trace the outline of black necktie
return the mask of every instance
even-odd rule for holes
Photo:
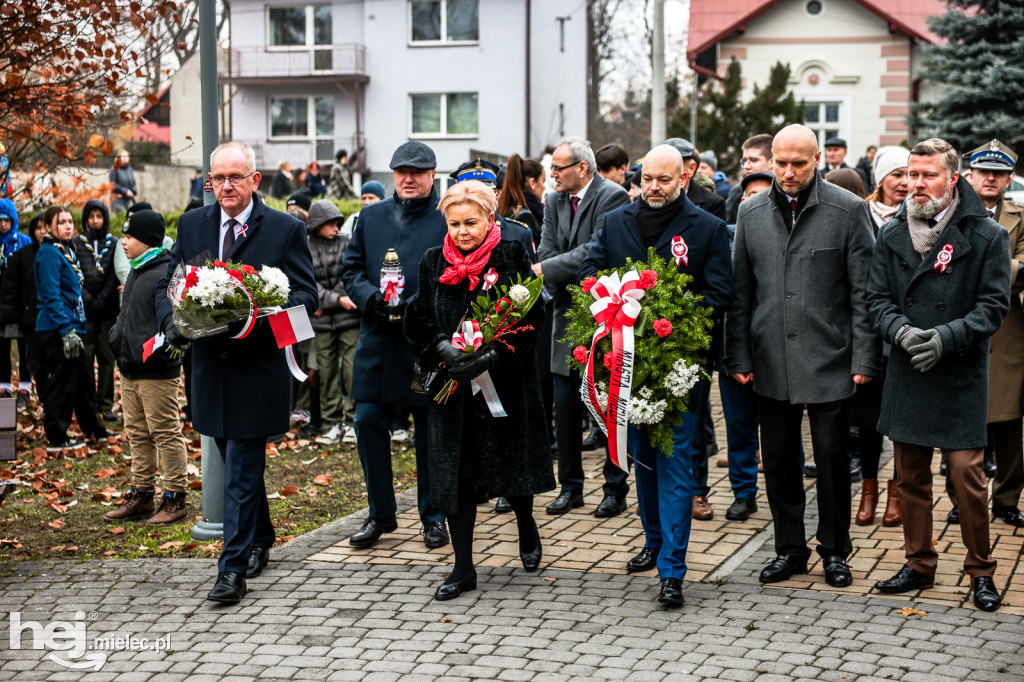
[[[227,260],[230,256],[230,254],[235,242],[235,228],[239,223],[234,218],[228,219],[228,228],[223,238],[222,255],[222,259]]]
[[[938,221],[933,218],[930,218],[926,220],[929,227],[934,227],[937,225]]]

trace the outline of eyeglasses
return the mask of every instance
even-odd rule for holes
[[[562,166],[551,165],[551,172],[561,172],[567,169],[577,165],[583,162],[582,160],[566,165]]]
[[[254,171],[244,176],[231,176],[227,177],[223,176],[212,176],[210,179],[212,184],[219,187],[226,183],[237,186],[244,180],[254,175],[256,171]]]

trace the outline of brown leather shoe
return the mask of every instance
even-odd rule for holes
[[[890,479],[888,483],[886,505],[883,517],[883,525],[888,527],[901,526],[903,518],[901,506],[898,493],[898,484],[896,480]]]
[[[719,468],[728,468],[729,462],[727,457],[719,457],[715,465]]]
[[[132,488],[124,498],[123,504],[105,514],[104,521],[113,523],[137,519],[150,516],[154,513],[154,490],[137,490]]]
[[[706,496],[697,495],[693,497],[693,518],[699,520],[712,520],[715,514],[709,504]]]
[[[151,525],[170,524],[180,521],[187,516],[186,501],[186,492],[177,492],[175,493],[165,493],[161,499],[161,506],[154,516],[148,519],[146,523]]]
[[[865,526],[873,524],[875,518],[878,499],[878,483],[877,479],[863,479],[862,484],[860,504],[855,520],[857,525]]]

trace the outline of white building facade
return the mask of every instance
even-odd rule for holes
[[[229,61],[220,79],[230,85],[230,127],[223,136],[249,143],[256,150],[258,168],[269,172],[285,159],[298,169],[315,160],[332,164],[337,149],[347,149],[356,171],[387,182],[392,151],[403,142],[414,139],[428,143],[437,153],[439,176],[468,160],[472,151],[504,156],[514,153],[536,155],[564,135],[586,135],[586,6],[576,0],[339,0],[329,4],[279,0],[234,0],[231,4]]]

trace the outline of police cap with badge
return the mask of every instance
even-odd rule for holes
[[[497,177],[500,169],[498,165],[491,162],[478,158],[461,165],[448,176],[457,182],[469,180],[479,180],[493,189],[497,184]]]
[[[967,153],[967,165],[972,169],[980,169],[1013,173],[1018,156],[1011,149],[996,139]]]

